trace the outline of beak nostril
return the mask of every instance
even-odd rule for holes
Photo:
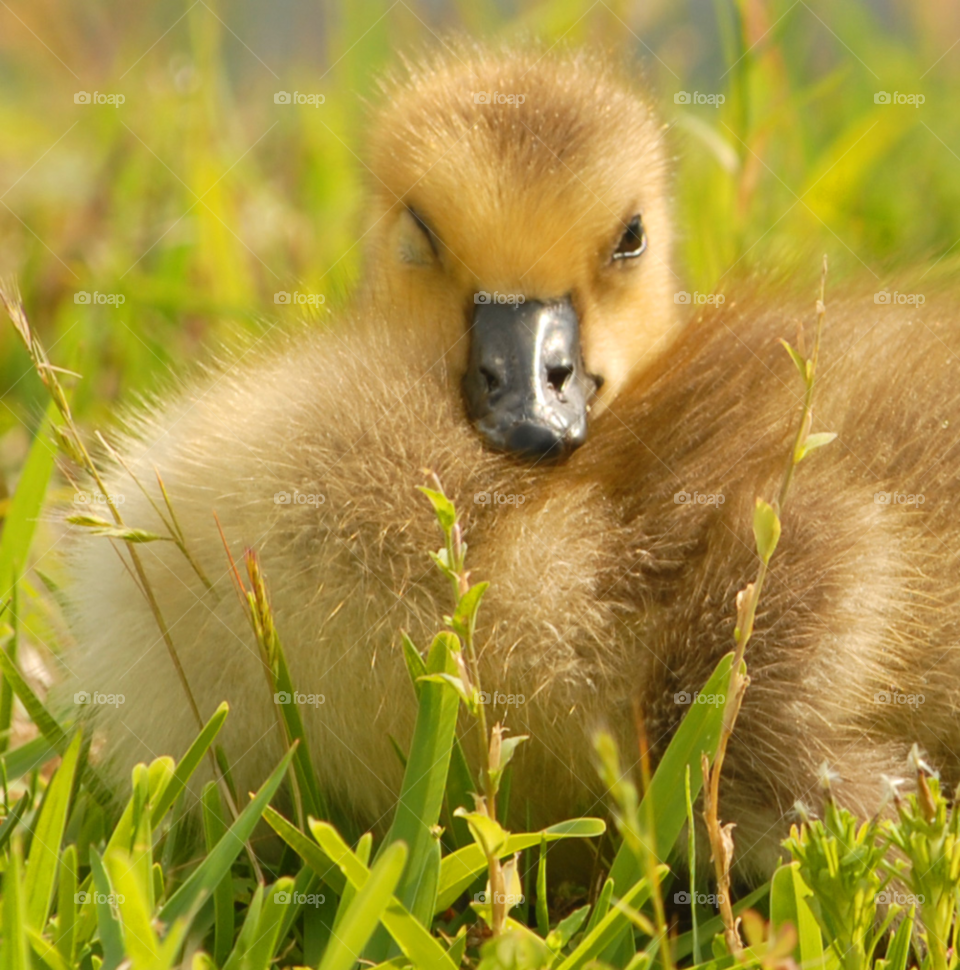
[[[486,382],[488,392],[493,392],[497,390],[500,384],[498,377],[489,369],[483,366],[482,365],[479,369],[481,375]]]
[[[569,366],[547,367],[547,383],[555,392],[560,393],[573,373],[573,368]]]

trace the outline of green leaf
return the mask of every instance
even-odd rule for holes
[[[132,961],[134,966],[154,967],[159,963],[160,942],[151,920],[152,877],[148,874],[145,885],[141,869],[130,856],[120,851],[115,851],[106,855],[103,861],[117,896],[116,907],[119,913],[123,936],[123,951]]]
[[[318,844],[304,834],[273,808],[268,806],[264,813],[264,819],[291,848],[338,896],[342,896],[348,883],[336,862],[325,853]]]
[[[253,945],[255,941],[263,905],[264,889],[263,885],[258,885],[247,908],[244,922],[234,947],[227,961],[223,966],[223,970],[241,970],[245,954]]]
[[[591,908],[588,904],[579,908],[558,923],[557,927],[546,935],[546,942],[549,948],[558,954],[581,928],[589,915]]]
[[[25,681],[16,665],[4,650],[0,650],[0,673],[24,706],[32,722],[40,731],[49,744],[59,753],[63,754],[67,747],[67,735],[53,716]]]
[[[887,965],[886,970],[906,970],[910,949],[916,914],[916,905],[911,905],[907,916],[903,918],[887,949],[886,956]]]
[[[569,957],[559,964],[559,970],[578,970],[616,942],[623,932],[632,925],[627,915],[618,908],[612,908],[585,933],[584,937]],[[649,897],[650,888],[646,878],[642,878],[633,885],[620,901],[621,905],[633,907],[640,906]],[[607,883],[612,889],[612,883],[609,879]],[[664,872],[669,871],[664,866]]]
[[[771,881],[770,904],[770,919],[775,929],[787,923],[796,929],[798,938],[793,957],[801,966],[819,966],[823,958],[823,942],[820,928],[806,900],[813,895],[800,876],[800,863],[794,862],[777,868]]]
[[[695,801],[703,785],[701,754],[705,752],[711,760],[715,755],[722,727],[733,658],[732,652],[721,659],[702,692],[722,696],[724,701],[716,705],[699,704],[691,706],[672,739],[637,810],[639,819],[650,819],[656,842],[656,858],[663,863],[672,851],[686,819],[686,788],[678,784],[677,779],[684,778],[689,767],[691,780],[690,797]],[[619,897],[643,875],[634,853],[626,844],[621,844],[609,873]],[[610,961],[619,945],[616,941],[603,955],[603,959]]]
[[[822,432],[808,435],[798,448],[795,463],[801,461],[807,454],[832,442],[837,437],[837,433],[827,432]]]
[[[5,752],[1,758],[8,782],[14,781],[28,774],[56,756],[57,751],[44,736],[38,736],[15,749]]]
[[[454,504],[442,493],[424,486],[417,486],[418,490],[428,498],[432,505],[439,523],[444,533],[448,533],[456,523],[456,514]]]
[[[3,924],[3,945],[0,949],[0,970],[30,970],[31,966],[26,928],[27,924],[26,908],[22,886],[22,853],[19,839],[14,839],[6,863],[6,868],[3,875],[3,897],[2,902]]]
[[[459,708],[457,693],[447,684],[421,680],[418,713],[399,800],[391,827],[377,854],[378,859],[394,842],[403,841],[408,849],[407,869],[401,882],[398,898],[424,925],[429,925],[434,912],[435,894],[425,891],[432,881],[435,890],[436,880],[425,880],[428,868],[432,866],[436,843],[434,829],[440,819]],[[440,633],[435,637],[426,662],[428,677],[439,675],[453,676],[458,669],[453,655],[459,652],[459,643],[452,633]],[[378,954],[370,959],[382,959],[387,954]]]
[[[177,766],[171,778],[161,793],[156,797],[151,814],[151,822],[154,827],[158,826],[163,817],[176,801],[182,792],[219,732],[229,712],[229,705],[223,701],[208,721]]]
[[[537,889],[536,916],[537,929],[541,937],[547,940],[548,945],[551,945],[548,936],[550,930],[549,911],[547,893],[547,843],[543,837],[540,842],[536,885]]]
[[[780,343],[784,346],[794,363],[801,377],[805,384],[807,383],[807,361],[789,342],[780,337]]]
[[[16,804],[13,809],[6,817],[0,827],[0,852],[5,847],[7,842],[12,836],[27,810],[29,809],[32,803],[31,793],[27,791]]]
[[[391,900],[403,873],[407,857],[406,847],[401,843],[393,843],[378,859],[350,906],[337,930],[330,940],[318,970],[351,970],[377,926],[380,919]]]
[[[47,408],[45,417],[34,439],[22,468],[16,490],[10,502],[0,535],[0,603],[7,599],[13,586],[26,563],[30,547],[56,457],[56,449],[49,441],[52,419],[58,412],[52,401]]]
[[[124,944],[121,926],[115,909],[117,898],[99,854],[91,846],[90,853],[92,884],[90,895],[93,908],[96,914],[100,940],[103,951],[103,961],[102,970],[114,970],[124,961]]]
[[[475,843],[448,855],[442,860],[436,912],[441,912],[454,903],[461,893],[465,891],[479,874],[487,868],[487,861],[480,846]],[[498,853],[501,859],[529,847],[540,844],[542,840],[548,842],[569,838],[591,838],[601,836],[606,830],[606,825],[601,819],[588,817],[562,822],[538,832],[514,834],[510,835]]]
[[[678,779],[684,778],[689,765],[691,778],[691,796],[695,801],[702,787],[701,753],[705,752],[712,760],[719,740],[731,671],[733,653],[721,659],[701,693],[724,696],[724,701],[716,705],[698,704],[691,706],[672,739],[652,779],[638,811],[640,819],[652,819],[652,828],[656,838],[656,854],[659,861],[666,861],[672,851],[686,818],[685,806],[686,794],[684,787],[678,784]],[[623,845],[615,857],[610,873],[618,896],[643,875],[633,853]]]
[[[256,926],[256,930],[253,941],[244,954],[242,960],[243,970],[268,970],[276,950],[281,926],[289,907],[294,905],[292,893],[294,882],[293,878],[285,877],[277,880],[270,893],[264,901]]]
[[[169,923],[191,910],[211,894],[227,873],[254,830],[261,816],[280,785],[294,753],[294,749],[290,749],[251,801],[201,864],[169,899],[160,911],[159,920]]]
[[[768,563],[776,548],[781,534],[781,525],[779,517],[771,505],[761,499],[757,498],[753,520],[753,528],[758,554],[763,562]]]
[[[233,942],[235,926],[235,913],[232,878],[229,871],[217,885],[214,891],[214,959],[217,966],[222,966],[229,956]],[[217,783],[209,782],[204,788],[201,798],[203,824],[206,849],[208,853],[219,843],[226,833],[227,828]]]
[[[70,744],[47,790],[39,818],[35,826],[25,873],[24,890],[28,926],[40,931],[44,929],[53,897],[55,877],[60,859],[60,846],[65,828],[82,740],[79,732]]]
[[[455,815],[465,820],[469,826],[472,834],[485,857],[499,856],[507,840],[509,833],[496,821],[487,815],[477,812],[470,812],[461,808],[456,810]]]
[[[79,867],[76,847],[68,844],[61,856],[58,878],[57,925],[56,946],[68,967],[74,967],[76,947],[76,927],[78,915],[78,904],[76,898]]]
[[[418,967],[430,967],[439,970],[455,970],[455,966],[436,940],[420,921],[416,920],[397,899],[393,897],[382,914],[383,924],[405,955]],[[330,824],[311,820],[310,825],[311,831],[323,851],[319,855],[333,860],[353,887],[364,886],[370,872]],[[278,815],[272,812],[266,819],[286,839],[288,835],[275,825]]]
[[[420,691],[419,679],[427,674],[427,669],[424,661],[415,645],[406,633],[402,633],[401,639],[404,656],[409,675],[413,683],[418,699]]]

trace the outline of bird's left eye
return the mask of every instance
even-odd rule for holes
[[[647,247],[647,239],[639,213],[633,217],[627,225],[613,255],[613,260],[631,259],[640,256]]]

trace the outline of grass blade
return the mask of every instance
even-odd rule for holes
[[[218,734],[229,712],[229,705],[224,701],[208,721],[177,766],[169,782],[157,798],[151,813],[151,824],[156,827],[184,789]]]
[[[220,882],[229,872],[233,863],[250,837],[265,809],[279,787],[296,749],[290,748],[264,784],[203,862],[168,900],[159,913],[159,918],[168,923],[185,914],[214,891]]]
[[[381,855],[354,899],[336,933],[332,936],[318,970],[350,970],[359,958],[360,954],[375,930],[401,879],[407,859],[407,848],[401,843],[394,843]]]
[[[81,736],[78,732],[71,743],[47,790],[31,843],[24,882],[27,922],[30,927],[42,932],[46,922],[53,896],[56,871],[60,861],[60,847],[66,823],[81,746]]]

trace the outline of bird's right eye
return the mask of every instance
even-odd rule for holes
[[[632,259],[640,256],[647,249],[647,239],[641,217],[638,213],[630,221],[626,226],[613,255],[614,260]]]

